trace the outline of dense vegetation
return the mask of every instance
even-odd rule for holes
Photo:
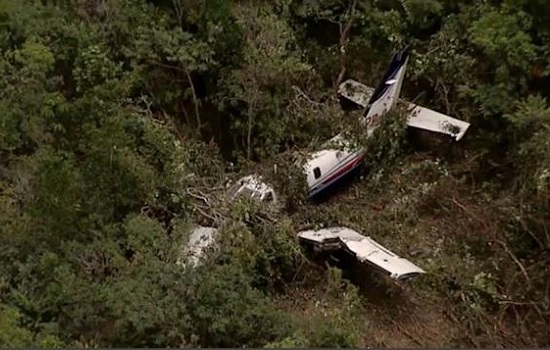
[[[539,346],[550,345],[550,250],[550,108],[549,104],[550,12],[544,0],[253,0],[0,0],[0,346],[75,346],[269,346]],[[460,144],[437,135],[406,132],[403,124],[388,122],[378,133],[365,174],[324,203],[314,205],[305,201],[298,172],[286,164],[342,128],[360,134],[354,125],[355,115],[342,110],[335,98],[335,87],[348,76],[375,86],[393,52],[412,41],[413,48],[402,96],[473,124]],[[429,273],[408,284],[396,284],[351,262],[330,269],[304,256],[293,235],[300,228],[336,224],[354,227],[423,267]],[[277,214],[250,202],[226,203],[222,196],[224,181],[255,170],[270,178],[287,203]],[[185,269],[174,264],[192,224],[218,222],[225,217],[220,246],[199,269]]]

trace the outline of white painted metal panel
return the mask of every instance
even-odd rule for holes
[[[412,104],[409,103],[407,108],[410,112],[407,122],[408,126],[445,134],[452,136],[458,141],[462,138],[468,129],[470,124],[464,121],[453,118],[427,108]]]
[[[194,267],[198,265],[201,257],[204,253],[207,247],[208,247],[215,243],[216,238],[218,231],[216,228],[211,227],[197,226],[192,230],[187,243],[183,250],[182,255],[176,264],[183,266],[189,266]]]
[[[387,249],[369,237],[364,236],[355,231],[345,227],[333,227],[315,231],[313,230],[303,231],[297,234],[300,240],[307,243],[312,244],[321,250],[338,250],[343,249],[356,257],[359,261],[368,263],[386,272],[394,279],[403,279],[412,278],[426,272],[408,260],[400,257]]]
[[[400,257],[382,246],[369,237],[364,237],[363,239],[359,240],[344,238],[342,240],[347,249],[354,254],[359,261],[370,263],[382,269],[390,274],[391,278],[397,279],[401,279],[405,277],[422,274],[426,272],[408,260]]]
[[[393,78],[383,83],[388,87],[384,94],[380,96],[374,101],[372,102],[365,118],[365,123],[373,129],[379,126],[382,118],[394,107],[398,100],[400,93],[408,61],[408,57],[404,63]]]
[[[268,203],[273,204],[277,204],[277,197],[275,192],[273,188],[269,185],[263,181],[262,177],[256,174],[252,174],[244,177],[238,180],[228,191],[229,200],[233,200],[242,195],[268,202]]]
[[[315,243],[323,243],[329,240],[334,239],[348,238],[349,239],[361,239],[366,237],[355,231],[345,227],[332,227],[318,230],[309,230],[298,233],[298,237]]]
[[[374,89],[359,82],[351,79],[349,79],[340,84],[338,90],[338,94],[343,97],[351,101],[364,108],[366,108],[368,102],[374,92]]]
[[[408,126],[430,131],[449,135],[453,137],[458,141],[462,138],[468,129],[470,124],[464,121],[448,116],[425,107],[419,106],[400,99],[400,103],[404,103],[409,113],[407,121]],[[339,86],[338,94],[364,108],[365,108],[374,90],[374,89],[354,80],[347,80]]]

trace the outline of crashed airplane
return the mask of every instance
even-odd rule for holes
[[[276,193],[273,188],[264,182],[261,176],[255,175],[249,175],[240,179],[228,187],[226,195],[228,201],[232,201],[248,197],[259,201],[266,205],[277,208],[278,201]],[[190,230],[190,234],[179,258],[176,263],[183,267],[195,267],[200,265],[200,260],[207,249],[216,243],[216,239],[219,233],[219,229],[212,227],[196,226]]]
[[[471,124],[399,99],[401,88],[409,57],[410,45],[395,54],[378,87],[374,89],[353,80],[344,81],[339,87],[338,95],[364,109],[360,122],[364,126],[368,138],[380,124],[381,119],[398,103],[404,104],[408,110],[407,126],[453,136],[458,142],[464,135]],[[397,280],[411,279],[426,272],[414,264],[390,251],[372,239],[346,227],[333,227],[315,231],[311,230],[299,232],[297,236],[301,243],[313,247],[314,251],[344,251],[354,256],[358,261],[367,263]],[[368,155],[368,150],[364,148],[356,149],[341,135],[337,135],[326,143],[324,149],[310,155],[309,160],[302,168],[307,178],[310,198],[323,192],[359,166]],[[241,179],[229,189],[228,197],[231,201],[241,196],[248,196],[270,205],[277,205],[277,196],[272,187],[264,183],[259,175],[250,175]],[[198,227],[193,230],[186,248],[180,264],[196,266],[205,248],[215,243],[215,236],[219,233],[216,228]]]
[[[343,251],[354,257],[361,263],[365,263],[393,279],[401,281],[412,279],[426,272],[408,260],[401,257],[384,247],[372,239],[346,227],[332,227],[318,230],[307,230],[298,232],[297,236],[300,243],[311,248],[317,252],[334,252]],[[177,263],[179,266],[196,267],[200,264],[200,260],[207,249],[216,243],[216,239],[219,233],[218,229],[211,227],[198,226],[193,229]],[[251,175],[242,178],[230,187],[227,194],[230,201],[245,197],[253,198],[267,205],[277,205],[277,197],[273,188],[263,182],[261,177],[257,175]]]
[[[399,99],[401,89],[409,57],[410,45],[393,55],[389,66],[376,89],[364,85],[354,80],[346,80],[339,86],[338,95],[364,109],[360,122],[365,128],[367,137],[371,136],[374,131],[380,124],[381,120],[399,102],[405,105],[408,112],[407,125],[411,127],[449,135],[459,142],[469,128],[470,124],[435,111]],[[309,155],[308,160],[303,166],[303,171],[307,181],[310,199],[323,192],[360,166],[368,155],[368,150],[364,148],[354,148],[349,141],[344,138],[342,134],[338,134],[324,144],[323,149]],[[264,186],[253,179],[254,175],[250,175],[245,182],[236,192],[238,193],[250,190],[250,186]],[[275,194],[266,192],[265,196],[270,200]]]
[[[381,119],[399,102],[406,104],[409,113],[407,121],[408,126],[453,136],[458,141],[463,137],[470,124],[465,122],[417,105],[399,100],[399,97],[409,57],[410,45],[393,55],[389,66],[376,89],[371,88],[353,80],[347,80],[340,85],[338,91],[339,96],[346,99],[365,109],[360,121],[366,130],[367,137],[371,136],[373,132],[380,124]],[[356,149],[352,148],[349,142],[340,135],[337,135],[325,144],[326,149],[313,153],[303,168],[307,179],[310,198],[317,195],[330,187],[362,164],[363,160],[368,156],[368,150],[364,148]],[[336,144],[341,147],[332,147]]]
[[[361,263],[365,263],[393,279],[401,281],[410,280],[426,272],[410,261],[397,255],[372,239],[346,227],[332,227],[318,230],[307,230],[299,232],[297,236],[301,244],[310,247],[316,252],[334,252],[343,251],[354,257]],[[207,249],[216,243],[216,239],[219,233],[218,229],[210,227],[198,226],[192,230],[191,234],[177,262],[179,266],[195,268],[200,264],[200,260]],[[255,196],[251,198],[259,199]]]

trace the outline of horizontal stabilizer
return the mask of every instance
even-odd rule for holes
[[[365,109],[374,91],[374,89],[359,82],[351,79],[349,79],[340,84],[337,94],[347,99],[361,107]]]
[[[407,108],[410,112],[407,122],[408,126],[449,135],[453,137],[458,141],[463,137],[470,125],[469,123],[448,116],[421,106],[415,105],[409,103]]]
[[[443,114],[424,107],[419,106],[402,100],[399,101],[405,104],[409,114],[407,121],[408,126],[449,135],[453,137],[458,141],[463,137],[470,125],[469,123]],[[365,109],[374,89],[354,80],[348,80],[339,85],[338,94]]]
[[[318,250],[324,251],[339,250],[343,249],[357,258],[358,261],[368,263],[390,275],[393,278],[399,280],[409,279],[426,272],[408,260],[400,257],[382,246],[369,237],[364,236],[357,232],[348,228],[342,227],[334,227],[315,231],[312,230],[300,232],[298,236],[300,240],[306,243],[311,244]]]

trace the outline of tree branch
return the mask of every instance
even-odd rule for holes
[[[353,0],[350,7],[349,12],[350,13],[349,18],[345,26],[342,26],[341,22],[339,23],[340,35],[339,43],[340,55],[340,65],[341,67],[335,83],[335,87],[337,90],[344,77],[347,70],[346,63],[347,59],[346,48],[346,43],[348,39],[349,33],[355,18],[355,11],[357,4],[357,0]]]
[[[195,109],[195,113],[197,125],[197,130],[199,134],[200,135],[202,127],[202,123],[200,118],[199,109],[199,104],[198,100],[194,86],[192,79],[186,65],[184,65],[184,70],[189,83],[191,88],[193,99]]]

